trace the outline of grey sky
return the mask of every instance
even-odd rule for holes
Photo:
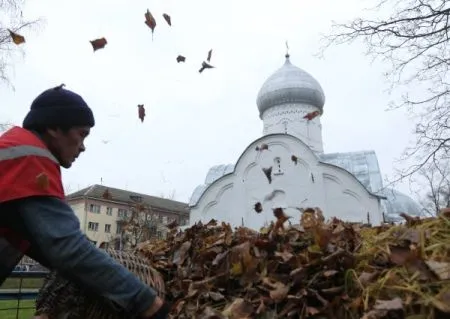
[[[322,84],[326,97],[322,121],[325,152],[337,152],[375,149],[383,176],[392,176],[393,162],[411,139],[412,124],[405,118],[405,111],[384,112],[391,98],[385,91],[389,85],[382,76],[383,68],[363,55],[364,47],[357,43],[328,50],[324,60],[312,56],[319,50],[320,33],[329,32],[332,20],[342,21],[358,16],[371,1],[352,0],[290,1],[241,0],[213,1],[200,0],[120,1],[29,1],[23,12],[26,18],[45,17],[45,23],[39,32],[26,32],[25,59],[17,57],[12,80],[17,90],[1,86],[0,118],[20,124],[33,98],[47,88],[65,83],[66,88],[80,93],[94,110],[97,124],[87,142],[87,151],[70,170],[64,172],[64,182],[71,192],[104,179],[103,184],[156,195],[167,194],[176,189],[176,200],[188,201],[193,189],[203,181],[210,166],[223,163],[234,163],[247,145],[262,134],[262,125],[256,105],[256,95],[264,80],[284,63],[285,40],[289,41],[291,62],[312,74]],[[211,47],[213,51],[211,63],[218,68],[199,74],[197,70]],[[150,30],[144,23],[144,14],[148,7],[157,20],[153,43]],[[108,41],[106,48],[93,53],[89,40],[105,36]],[[137,118],[137,104],[145,104],[147,116],[143,124]],[[163,13],[171,14],[173,26],[169,27],[162,18]],[[187,57],[186,64],[177,64],[175,58],[180,53]],[[407,184],[398,189],[410,194]]]

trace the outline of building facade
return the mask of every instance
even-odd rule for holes
[[[213,166],[209,171],[203,185],[199,185],[194,191],[190,200],[190,224],[200,221],[207,221],[213,218],[222,221],[230,222],[234,226],[243,225],[254,229],[258,229],[274,220],[273,209],[280,207],[297,220],[300,214],[300,208],[319,206],[328,217],[337,217],[347,221],[377,224],[393,219],[403,211],[413,215],[420,215],[421,209],[413,200],[397,191],[383,188],[381,173],[375,151],[368,151],[326,154],[323,147],[321,117],[324,111],[325,95],[318,81],[308,73],[292,64],[287,54],[285,63],[264,82],[258,94],[256,102],[263,125],[263,136],[249,144],[235,164]]]
[[[133,219],[138,221],[140,226],[149,230],[152,237],[164,238],[167,231],[166,225],[175,221],[182,226],[188,224],[189,218],[189,209],[188,204],[172,200],[105,186],[96,184],[65,196],[67,201],[74,211],[80,222],[81,229],[94,244],[98,247],[115,243],[125,244],[125,237],[135,242],[143,239],[147,239],[142,232],[135,232],[133,235],[130,230],[126,228],[124,222],[129,221],[137,204],[141,205],[145,209],[139,210],[138,217]]]

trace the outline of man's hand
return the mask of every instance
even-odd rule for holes
[[[150,318],[163,306],[164,302],[160,297],[156,297],[154,301],[149,309],[145,311],[142,317],[145,318]]]

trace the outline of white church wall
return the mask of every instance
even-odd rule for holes
[[[282,105],[273,107],[264,112],[262,118],[264,123],[263,134],[266,135],[283,132],[294,136],[305,142],[314,152],[323,153],[323,146],[320,116],[318,116],[311,120],[304,119],[305,114],[320,110],[316,107],[305,104],[284,104]]]
[[[324,198],[321,174],[318,159],[308,147],[296,138],[289,135],[278,134],[265,136],[250,145],[238,161],[234,173],[222,177],[210,185],[199,200],[196,206],[191,208],[191,224],[199,221],[206,222],[212,219],[228,222],[235,226],[244,225],[251,228],[258,229],[274,220],[273,209],[279,207],[285,208],[287,214],[293,217],[293,222],[297,223],[300,216],[299,207],[315,206],[324,207]],[[271,184],[261,168],[272,167]],[[255,148],[263,143],[267,144],[269,149],[262,151],[256,151]],[[260,203],[263,211],[258,214],[255,210],[255,203]],[[291,159],[293,155],[297,157],[297,163]]]
[[[326,217],[330,217],[334,216],[347,221],[367,223],[367,212],[370,216],[370,222],[375,225],[379,225],[382,221],[382,214],[380,202],[378,198],[370,194],[358,180],[348,172],[335,166],[326,164],[322,164],[324,192],[322,192],[326,195],[324,210]]]

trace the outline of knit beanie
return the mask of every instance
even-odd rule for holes
[[[30,109],[23,122],[23,128],[28,129],[32,129],[54,127],[69,128],[77,126],[86,126],[93,127],[95,123],[94,117],[92,111],[81,96],[69,90],[63,88],[64,84],[57,87],[49,89],[40,94],[32,103]]]

